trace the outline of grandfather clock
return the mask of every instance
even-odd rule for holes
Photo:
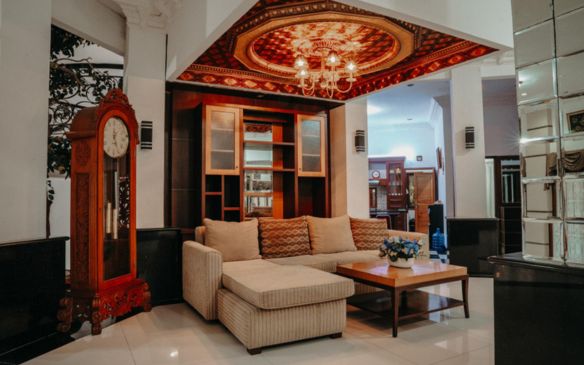
[[[149,288],[146,282],[136,277],[136,200],[135,196],[136,178],[136,147],[138,143],[138,127],[134,111],[120,88],[109,92],[98,106],[81,110],[74,118],[68,136],[72,145],[71,168],[71,286],[67,296],[60,301],[61,308],[58,313],[59,323],[58,330],[68,332],[73,322],[81,323],[88,319],[92,325],[92,334],[101,334],[101,321],[106,318],[119,316],[128,312],[134,307],[143,307],[146,312],[151,309]]]

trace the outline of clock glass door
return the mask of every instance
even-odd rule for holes
[[[130,273],[130,155],[127,142],[127,129],[121,119],[113,118],[107,122],[104,130],[103,187],[103,281],[109,280]]]

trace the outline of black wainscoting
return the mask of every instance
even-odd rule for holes
[[[488,260],[495,266],[494,294],[495,326],[495,363],[499,365],[580,364],[584,363],[584,269],[579,269],[524,260],[519,252],[499,257],[493,257]]]
[[[176,228],[156,228],[152,229],[137,229],[137,276],[143,279],[149,284],[151,292],[151,301],[153,305],[157,305],[181,302],[183,300],[182,295],[182,237],[180,229]]]
[[[455,265],[466,266],[470,275],[477,276],[491,276],[493,272],[493,266],[486,260],[490,256],[499,255],[499,219],[467,218],[448,218],[447,222],[448,246],[450,263]]]
[[[65,244],[67,237],[56,238],[0,244],[0,363],[19,363],[27,360],[45,351],[46,343],[52,343],[51,348],[70,341],[70,337],[56,332],[58,304],[59,300],[64,296],[65,288]]]

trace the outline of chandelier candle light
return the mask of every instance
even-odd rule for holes
[[[305,96],[313,96],[318,86],[324,91],[329,98],[333,97],[335,92],[346,93],[351,89],[358,69],[357,63],[353,59],[352,55],[360,45],[358,42],[349,42],[345,44],[334,40],[324,40],[312,41],[305,39],[298,39],[292,42],[297,55],[294,63],[294,67],[297,71],[295,76],[298,80]],[[309,61],[312,57],[320,60],[320,68],[311,70]],[[343,80],[348,83],[348,87],[341,89],[338,82]],[[344,55],[340,56],[342,50]]]

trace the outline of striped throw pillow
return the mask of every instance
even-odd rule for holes
[[[309,236],[307,223],[305,217],[297,217],[299,218],[285,219],[260,218],[259,223],[261,252],[263,258],[274,258],[287,257],[311,254]]]
[[[383,242],[385,238],[388,238],[388,230],[386,221],[382,219],[366,219],[350,218],[351,227],[354,243],[358,250],[377,250]]]

